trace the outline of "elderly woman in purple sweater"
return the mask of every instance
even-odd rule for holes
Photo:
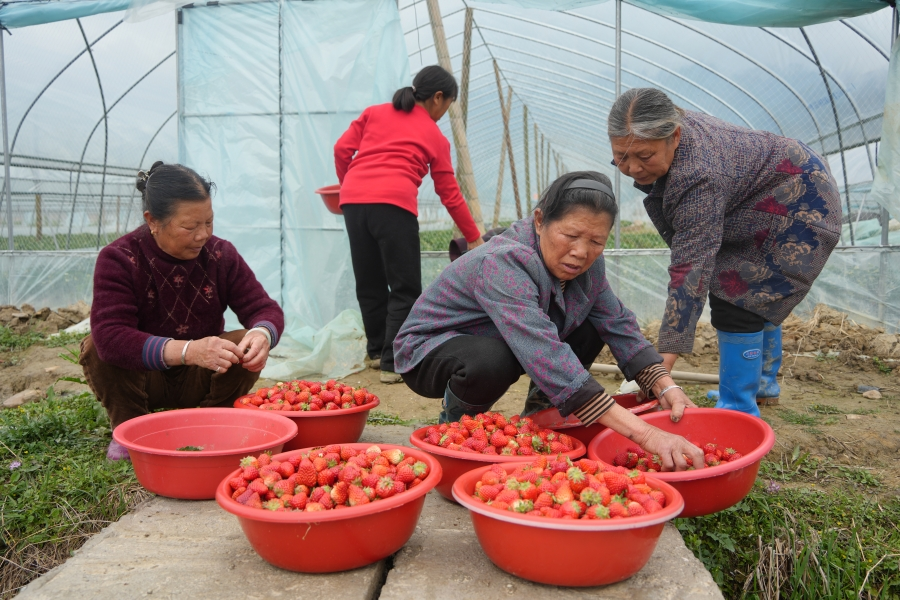
[[[758,405],[777,404],[780,390],[776,379],[782,359],[781,324],[806,295],[841,236],[841,213],[839,189],[824,160],[802,142],[765,132],[745,129],[707,115],[680,109],[663,92],[652,88],[635,88],[619,96],[611,110],[607,124],[615,165],[635,182],[635,187],[649,195],[643,200],[647,214],[671,250],[668,296],[657,347],[670,371],[679,353],[691,353],[697,321],[709,295],[712,325],[719,332],[720,380],[718,407],[739,410],[759,417]]]
[[[602,423],[660,456],[666,469],[686,469],[685,454],[697,465],[703,465],[703,452],[684,438],[660,431],[618,405],[586,369],[606,343],[626,376],[637,381],[647,395],[658,397],[663,406],[672,409],[672,420],[680,419],[686,406],[694,406],[661,365],[663,359],[641,333],[633,313],[623,306],[608,285],[602,253],[618,211],[607,176],[589,171],[563,175],[548,188],[531,217],[516,222],[504,232],[450,264],[419,298],[395,340],[395,366],[411,390],[424,397],[443,398],[442,422],[458,420],[464,414],[473,415],[488,410],[519,377],[526,373],[533,381],[526,406],[541,405],[540,398],[557,407],[563,416],[574,414],[584,424]]]
[[[187,167],[156,162],[148,173],[139,172],[137,188],[141,191],[146,224],[105,247],[98,256],[95,272],[90,335],[82,341],[80,361],[89,385],[107,411],[113,429],[125,421],[158,408],[229,406],[254,385],[284,327],[283,310],[269,297],[232,244],[212,235],[213,215],[210,193],[212,184]],[[230,307],[247,329],[224,333],[224,311]],[[112,440],[106,456],[112,460],[128,458],[127,451]]]

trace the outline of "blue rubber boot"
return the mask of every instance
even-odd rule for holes
[[[766,322],[763,332],[762,363],[761,380],[759,389],[757,393],[757,404],[761,406],[774,405],[779,404],[780,388],[777,378],[782,361],[782,327]]]
[[[449,423],[460,420],[462,416],[467,414],[473,416],[490,409],[490,406],[468,404],[459,399],[451,390],[448,382],[442,402],[442,410],[439,416],[439,424]]]
[[[715,407],[740,411],[759,417],[760,413],[756,403],[756,398],[760,385],[762,369],[762,354],[763,332],[753,333],[729,333],[718,331],[718,339],[720,363],[719,374],[720,379],[719,390],[719,399]]]

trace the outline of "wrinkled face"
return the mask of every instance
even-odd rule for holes
[[[588,270],[603,251],[613,225],[613,218],[607,213],[596,213],[586,207],[577,207],[558,220],[545,224],[541,210],[536,208],[534,220],[536,231],[540,238],[540,246],[545,265],[552,275],[563,281],[571,280]]]
[[[148,211],[143,214],[151,232],[155,232],[154,238],[161,249],[176,259],[187,260],[196,258],[213,233],[213,213],[211,199],[208,198],[204,201],[184,201],[176,203],[176,210],[172,217],[166,221],[159,221],[153,218]]]
[[[679,127],[670,138],[661,140],[639,140],[631,136],[626,137],[610,138],[614,162],[623,174],[635,180],[638,184],[645,185],[651,184],[668,172],[674,158],[674,154],[679,144],[681,131]]]

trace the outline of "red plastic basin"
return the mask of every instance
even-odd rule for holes
[[[340,187],[339,183],[334,185],[326,186],[315,190],[315,193],[320,195],[328,211],[334,214],[341,215],[342,211],[339,204],[340,202]]]
[[[680,435],[699,446],[710,442],[735,449],[743,455],[740,459],[717,466],[690,471],[655,473],[653,477],[671,484],[684,497],[685,507],[681,517],[692,517],[710,514],[723,510],[741,501],[751,489],[756,479],[761,459],[772,449],[775,441],[774,432],[766,422],[759,418],[736,411],[711,408],[688,408],[680,422],[672,423],[669,410],[643,415],[639,418],[663,430]],[[589,458],[612,464],[615,453],[634,443],[610,429],[594,438],[587,448]]]
[[[365,427],[369,411],[380,405],[378,399],[370,403],[347,409],[312,411],[275,411],[263,410],[251,405],[240,404],[240,398],[234,402],[234,407],[264,413],[274,414],[289,418],[297,425],[297,436],[284,445],[284,451],[334,444],[347,444],[357,442]]]
[[[454,501],[452,489],[455,480],[462,474],[477,468],[497,463],[521,463],[525,457],[515,456],[489,455],[456,451],[427,443],[423,440],[429,425],[413,432],[410,437],[410,444],[434,456],[441,465],[443,472],[443,477],[436,487],[437,491],[448,500]],[[574,449],[563,454],[573,459],[577,459],[585,454],[586,448],[584,444],[576,439],[572,439],[575,445]]]
[[[665,523],[679,515],[684,505],[681,496],[674,487],[652,477],[645,477],[648,484],[663,491],[667,499],[666,507],[657,513],[623,519],[597,520],[568,520],[524,515],[494,508],[472,499],[476,483],[490,466],[464,473],[453,485],[453,497],[469,510],[477,537],[486,555],[499,568],[518,577],[543,584],[578,587],[605,585],[623,580],[637,573],[648,561],[654,550]],[[502,464],[508,473],[520,465],[530,461]]]
[[[383,450],[398,448],[407,454],[428,464],[430,473],[422,483],[411,489],[386,499],[360,506],[317,512],[276,512],[244,506],[231,498],[228,479],[239,475],[241,469],[235,469],[222,480],[216,491],[216,500],[221,507],[237,517],[243,531],[254,550],[270,564],[288,570],[307,573],[323,573],[350,570],[376,562],[393,554],[406,543],[414,531],[427,493],[441,480],[441,466],[435,459],[426,453],[403,446],[377,444]],[[281,461],[293,455],[307,453],[311,447],[277,455],[272,457]],[[365,450],[374,444],[346,444],[357,450]]]
[[[585,427],[574,415],[570,415],[566,418],[562,417],[556,408],[548,408],[532,415],[536,424],[571,436],[579,440],[587,446],[595,436],[608,428],[598,423]],[[660,403],[656,400],[639,403],[636,394],[621,394],[613,396],[617,404],[627,409],[634,414],[641,414],[657,410]]]
[[[250,415],[227,408],[193,408],[149,414],[129,420],[116,427],[113,433],[114,440],[128,449],[136,475],[141,485],[153,493],[172,498],[195,500],[212,499],[222,478],[233,470],[240,459],[250,454],[258,454],[265,451],[280,452],[288,441],[296,436],[297,428],[294,422],[275,413],[260,411],[258,415]],[[176,449],[187,446],[201,447],[202,451],[180,451]]]

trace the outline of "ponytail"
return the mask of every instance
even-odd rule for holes
[[[412,111],[417,101],[425,101],[431,98],[438,92],[442,92],[445,98],[457,99],[458,91],[458,85],[453,75],[438,65],[431,65],[424,68],[418,72],[411,86],[398,89],[394,94],[392,102],[394,108],[408,113]]]

